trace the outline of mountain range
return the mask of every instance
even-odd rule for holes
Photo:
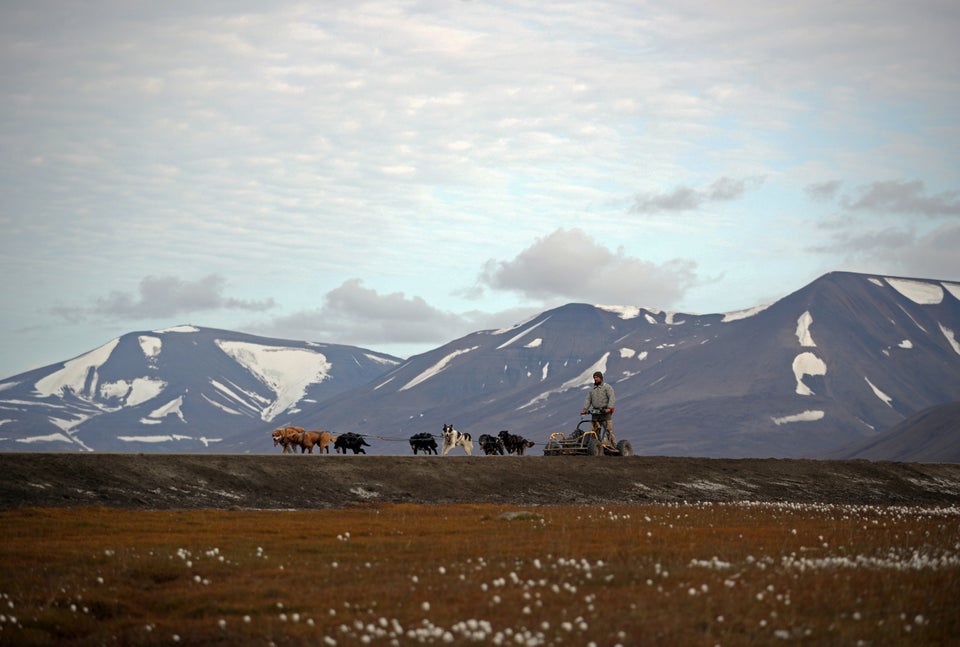
[[[919,412],[960,400],[960,282],[833,272],[768,306],[732,313],[698,315],[631,306],[571,304],[548,310],[506,329],[475,332],[407,360],[357,347],[263,338],[234,332],[183,326],[166,330],[131,333],[72,360],[0,381],[0,450],[37,450],[273,452],[269,431],[283,425],[365,434],[369,453],[410,453],[407,438],[418,431],[439,434],[444,422],[477,436],[506,429],[536,442],[535,454],[552,432],[574,429],[593,371],[600,370],[616,391],[615,432],[641,454],[716,457],[855,457],[894,430],[900,435],[898,460],[960,462],[954,441],[960,433],[944,407],[932,414],[944,424],[928,425],[912,460],[909,428],[893,429]]]
[[[360,386],[403,361],[396,357],[350,346],[263,338],[242,333],[184,325],[162,330],[131,332],[69,361],[30,371],[0,382],[0,450],[186,452],[217,451],[222,442],[240,431],[261,428],[280,416],[295,416],[302,408]]]

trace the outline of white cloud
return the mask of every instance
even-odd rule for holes
[[[239,329],[254,314],[280,313],[259,323],[327,335],[363,332],[367,339],[435,339],[483,324],[509,325],[500,318],[564,299],[668,306],[700,294],[695,311],[729,311],[782,295],[783,284],[838,268],[956,278],[960,270],[942,241],[952,239],[960,182],[956,121],[959,8],[934,0],[866,5],[820,1],[762,6],[742,0],[719,4],[598,2],[550,6],[469,2],[409,5],[387,1],[321,11],[301,3],[123,3],[95,0],[76,13],[65,3],[0,5],[0,181],[5,320],[0,326],[0,373],[75,355],[138,323],[163,328],[199,311],[207,325]],[[384,306],[367,322],[330,311],[361,312],[365,289],[369,305],[399,306],[400,319]],[[839,214],[848,219],[829,230],[815,225]],[[557,231],[586,235],[565,245]],[[174,278],[142,286],[145,277]],[[464,297],[480,289],[484,301]]]
[[[853,199],[844,199],[843,206],[848,209],[858,211],[872,211],[911,215],[942,216],[946,215],[953,216],[960,215],[960,191],[949,191],[931,195],[925,194],[925,185],[921,180],[901,181],[889,181],[875,182],[861,189],[859,198]]]
[[[259,312],[271,309],[276,305],[272,299],[252,301],[223,296],[226,281],[222,276],[209,275],[194,281],[186,280],[172,276],[147,276],[140,281],[137,294],[113,290],[106,296],[98,297],[92,306],[72,306],[53,308],[54,313],[74,321],[89,317],[100,317],[126,320],[165,317],[176,317],[182,314],[192,314],[221,309]]]
[[[692,211],[712,202],[726,202],[740,199],[750,187],[763,183],[763,178],[739,179],[733,179],[724,177],[701,189],[684,186],[677,187],[668,192],[655,194],[650,193],[637,195],[631,210],[636,213],[653,213],[665,211]]]
[[[613,251],[593,239],[580,229],[565,230],[561,229],[537,241],[510,261],[488,260],[480,277],[480,283],[494,289],[516,291],[530,298],[543,300],[566,299],[592,303],[636,304],[655,303],[659,306],[669,306],[678,301],[689,287],[697,282],[696,262],[680,259],[658,264],[628,256],[620,249]]]

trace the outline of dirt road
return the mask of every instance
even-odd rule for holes
[[[940,464],[760,459],[710,459],[654,457],[563,457],[467,456],[214,455],[19,453],[0,454],[0,508],[86,506],[151,509],[278,509],[333,508],[368,503],[504,503],[526,505],[585,503],[706,501],[772,501],[891,504],[960,504],[960,464]]]

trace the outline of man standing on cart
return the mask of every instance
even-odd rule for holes
[[[615,396],[613,387],[604,381],[602,372],[598,371],[593,373],[594,385],[588,392],[581,415],[591,413],[592,427],[597,432],[601,426],[605,428],[611,445],[616,445],[613,429],[612,418],[614,410]]]

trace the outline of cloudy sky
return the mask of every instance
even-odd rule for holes
[[[752,1],[504,2],[159,2],[38,0],[0,3],[0,300],[0,377],[71,358],[127,332],[189,323],[279,337],[358,345],[407,357],[476,330],[507,326],[543,309],[570,302],[634,305],[698,313],[728,312],[774,301],[834,269],[960,281],[960,4],[950,0],[769,3]]]

